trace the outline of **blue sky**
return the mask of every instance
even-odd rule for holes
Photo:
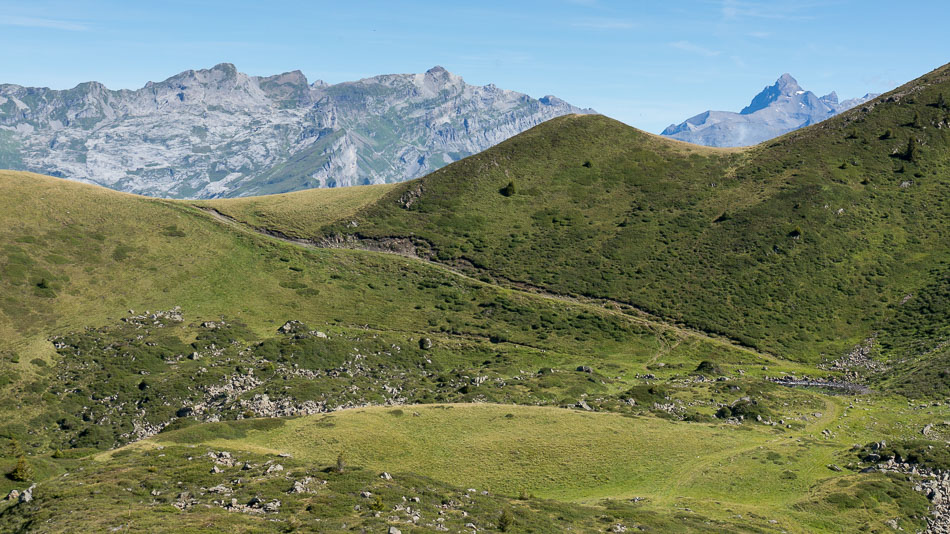
[[[203,68],[229,61],[248,74],[267,75],[300,68],[310,80],[338,82],[387,73],[421,72],[439,64],[477,85],[491,83],[539,97],[549,93],[652,132],[710,108],[739,111],[756,93],[786,71],[819,96],[835,89],[842,98],[885,91],[950,61],[950,2],[837,1],[756,2],[737,0],[643,2],[634,0],[454,1],[236,1],[167,0],[163,2],[0,0],[0,82],[68,89],[82,81],[99,80],[111,88],[137,88],[191,68]]]

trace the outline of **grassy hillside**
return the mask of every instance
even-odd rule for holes
[[[948,69],[944,68],[839,118],[750,149],[715,150],[664,140],[602,117],[562,117],[413,183],[206,202],[148,199],[27,173],[0,171],[0,496],[35,485],[30,502],[0,501],[0,531],[66,532],[114,529],[199,532],[382,531],[393,525],[406,532],[477,531],[536,532],[857,532],[917,531],[927,523],[928,503],[914,476],[864,469],[887,457],[950,469],[949,330],[947,194],[950,190],[950,122]]]
[[[194,201],[193,204],[201,207],[214,209],[220,213],[255,227],[279,229],[284,233],[291,235],[305,235],[310,230],[355,214],[359,209],[376,200],[394,188],[392,184],[380,185],[307,190],[275,195],[201,201]]]
[[[876,528],[895,516],[906,526],[921,524],[924,506],[905,480],[828,470],[827,463],[854,464],[850,443],[917,434],[922,425],[938,423],[944,411],[921,412],[884,397],[868,398],[861,418],[846,417],[858,400],[837,400],[822,393],[790,389],[762,380],[765,375],[822,375],[826,371],[737,347],[721,339],[652,319],[618,303],[560,297],[501,286],[412,258],[357,250],[317,249],[272,238],[183,203],[148,199],[24,173],[3,173],[2,326],[7,337],[1,367],[0,494],[37,481],[35,506],[7,502],[0,510],[0,523],[8,530],[33,531],[40,522],[53,532],[133,525],[160,531],[167,513],[196,531],[223,528],[254,531],[305,525],[324,517],[333,531],[392,522],[391,517],[353,509],[363,499],[353,485],[368,487],[381,469],[400,473],[400,483],[381,493],[383,510],[394,509],[389,500],[427,485],[440,502],[475,485],[492,488],[484,506],[465,510],[491,529],[507,506],[526,531],[550,531],[553,516],[582,531],[634,524],[664,532],[674,528],[731,532],[798,528],[835,532],[840,526]],[[286,503],[273,522],[225,510],[230,502],[211,490],[222,477],[193,467],[188,448],[197,445],[246,451],[262,464],[275,452],[291,452],[297,478],[318,474],[343,450],[354,472],[323,492],[323,505],[286,493],[287,477],[252,476],[229,493],[246,500],[257,494]],[[97,460],[94,454],[159,432],[154,439],[170,450],[164,455],[136,446]],[[368,405],[408,406],[292,419],[262,419]],[[97,514],[69,513],[90,483],[101,489],[91,495]],[[831,508],[844,518],[831,525],[823,518]],[[238,219],[259,208],[226,210]],[[21,480],[17,466],[25,462],[31,472]],[[831,441],[822,431],[833,428],[842,434]],[[333,204],[314,197],[313,206]]]
[[[488,340],[491,336],[550,349],[557,346],[583,353],[582,345],[605,347],[636,333],[621,314],[502,289],[413,261],[380,254],[306,249],[228,227],[204,212],[176,203],[109,192],[103,189],[24,173],[0,173],[0,209],[3,255],[0,259],[0,332],[8,342],[8,356],[31,356],[40,344],[47,355],[53,351],[47,337],[87,327],[99,327],[135,311],[166,310],[179,305],[189,318],[213,319],[223,315],[246,324],[254,333],[271,335],[283,322],[295,318],[314,325],[333,324],[402,332],[427,332]],[[545,338],[538,337],[535,319],[527,311],[552,310],[543,320],[552,327]]]
[[[491,277],[540,287],[552,292],[615,299],[710,332],[717,332],[762,349],[809,361],[845,352],[890,316],[905,296],[934,282],[930,268],[947,260],[950,237],[945,222],[950,214],[950,110],[939,105],[941,94],[950,94],[949,68],[944,67],[839,117],[747,150],[716,151],[663,140],[599,115],[557,118],[476,156],[460,161],[421,179],[399,185],[375,203],[331,226],[274,226],[291,234],[340,241],[400,237],[414,239],[420,254]]]
[[[300,409],[310,401],[323,409],[367,403],[477,400],[551,405],[572,404],[587,396],[591,403],[618,404],[620,394],[639,382],[635,375],[649,371],[665,377],[684,377],[703,360],[715,361],[726,370],[768,362],[792,373],[800,369],[673,326],[653,323],[620,310],[504,289],[405,258],[357,251],[308,249],[234,228],[201,211],[181,204],[121,194],[98,188],[22,173],[0,174],[3,256],[0,260],[0,332],[6,341],[0,349],[0,406],[8,415],[0,424],[0,433],[18,439],[26,450],[40,452],[65,447],[111,447],[152,433],[191,408],[214,399],[216,388],[240,379],[252,383],[213,407],[223,419],[270,413],[253,403],[258,394]],[[288,339],[276,329],[290,319],[304,322],[303,332],[322,330],[329,338]],[[332,379],[342,369],[352,378],[345,386]],[[177,320],[156,312],[181,307]],[[580,366],[592,367],[590,374],[574,370]],[[260,378],[242,379],[255,370]]]

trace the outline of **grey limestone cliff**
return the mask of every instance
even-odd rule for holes
[[[591,113],[551,96],[537,99],[493,86],[473,86],[439,66],[420,74],[386,75],[331,85],[318,81],[311,84],[299,70],[265,78],[245,75],[230,64],[220,64],[210,69],[185,72],[137,90],[110,90],[94,81],[64,91],[0,84],[0,168],[28,170],[151,196],[201,198],[274,193],[310,188],[393,182],[411,179],[489,147],[549,119],[566,114]]]

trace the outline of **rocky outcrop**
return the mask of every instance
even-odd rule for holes
[[[842,372],[844,380],[857,381],[865,379],[869,375],[883,372],[887,370],[887,365],[872,358],[872,353],[876,340],[876,333],[856,346],[847,354],[830,362],[819,364],[819,368]]]
[[[914,489],[927,497],[931,504],[930,515],[928,519],[928,527],[924,534],[950,534],[950,473],[944,470],[921,467],[911,463],[901,462],[891,459],[884,463],[878,464],[876,469],[882,472],[892,472],[907,475],[915,482]]]
[[[851,382],[834,377],[830,378],[812,378],[807,376],[799,377],[788,375],[780,377],[765,377],[766,380],[780,385],[793,387],[797,386],[802,387],[809,387],[830,389],[851,394],[867,394],[871,392],[870,388],[863,384]]]
[[[750,104],[738,113],[710,110],[692,117],[681,123],[670,125],[660,134],[679,140],[707,146],[730,147],[753,145],[792,131],[824,120],[874,98],[879,95],[871,94],[839,102],[836,92],[820,97],[811,92],[803,90],[792,76],[785,73],[772,85],[766,87],[752,99]]]
[[[396,182],[415,178],[468,155],[474,154],[547,120],[565,114],[589,112],[550,96],[537,99],[492,85],[473,86],[439,66],[420,74],[386,75],[332,85],[319,81],[310,83],[299,70],[269,77],[248,76],[227,63],[208,69],[187,71],[136,90],[111,90],[93,81],[68,90],[0,85],[0,144],[11,150],[0,151],[0,167],[28,170],[146,195],[185,198],[207,198],[283,192],[307,188]]]

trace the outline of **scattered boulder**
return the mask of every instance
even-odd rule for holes
[[[576,368],[576,371],[591,374],[593,373],[593,369],[590,367],[585,365],[581,365]]]
[[[314,493],[310,486],[314,479],[308,476],[300,480],[295,480],[291,489],[287,492],[294,494]]]
[[[260,497],[254,497],[246,504],[239,504],[236,498],[232,498],[229,504],[224,507],[229,511],[235,511],[243,513],[261,514],[262,513],[278,513],[282,502],[276,499],[270,502],[264,502]]]
[[[278,330],[278,333],[283,334],[296,334],[305,333],[309,330],[307,326],[301,322],[296,320],[289,320],[282,325]]]
[[[427,337],[426,337],[419,339],[419,345],[420,349],[424,350],[428,350],[431,349],[433,344],[431,339]]]
[[[37,485],[33,484],[27,489],[22,492],[19,496],[18,503],[30,503],[33,499],[33,491],[36,486]]]
[[[186,510],[199,503],[197,499],[192,498],[189,492],[183,492],[178,495],[176,501],[171,505],[181,511]]]

